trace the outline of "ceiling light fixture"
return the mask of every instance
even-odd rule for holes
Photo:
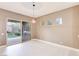
[[[35,16],[34,12],[35,14],[35,2],[33,2],[33,16],[32,23],[36,23],[36,21],[34,17]]]

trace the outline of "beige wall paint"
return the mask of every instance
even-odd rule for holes
[[[2,45],[6,44],[6,25],[8,18],[12,19],[13,20],[23,21],[27,21],[30,22],[31,26],[31,38],[34,38],[34,35],[32,34],[36,33],[33,31],[35,31],[34,27],[34,23],[33,25],[31,21],[32,19],[32,17],[30,17],[22,15],[8,11],[1,9],[0,10],[0,45]],[[4,33],[4,35],[1,35],[1,33]]]
[[[39,39],[49,41],[51,42],[64,45],[76,48],[79,48],[79,38],[77,38],[77,36],[79,33],[79,6],[75,6],[75,7],[70,8],[56,12],[43,16],[42,16],[38,18],[37,19],[37,33],[36,31],[37,35],[37,38],[41,38]],[[55,28],[54,30],[53,27],[54,26],[50,26],[46,25],[45,26],[40,24],[43,22],[45,22],[46,24],[47,20],[52,19],[50,20],[56,21],[54,20],[58,17],[62,17],[63,21],[63,24],[61,25],[55,25],[54,29]]]
[[[79,5],[73,8],[73,20],[74,18],[73,23],[73,33],[74,45],[75,48],[79,48]]]

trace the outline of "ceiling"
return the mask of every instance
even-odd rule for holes
[[[35,6],[36,4],[34,12],[34,16],[33,15],[33,8],[32,4],[34,3],[30,2],[0,2],[0,8],[14,12],[18,13],[29,16],[34,17],[39,17],[47,14],[55,12],[61,10],[74,6],[79,4],[78,2],[37,2],[36,1]]]

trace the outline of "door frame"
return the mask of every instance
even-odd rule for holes
[[[8,39],[7,34],[7,24],[9,20],[11,20],[15,21],[20,22],[21,25],[21,20],[16,19],[12,18],[7,18],[6,21],[6,45],[9,46],[7,42],[8,42],[7,39]],[[22,40],[22,32],[21,34],[21,38]],[[21,26],[21,28],[22,28],[22,27]],[[22,30],[21,29],[21,31],[22,31]],[[21,41],[21,42],[22,42],[23,41]]]
[[[22,20],[24,21],[21,21],[21,26],[22,24],[22,22],[27,22],[29,24],[30,30],[30,39],[31,41],[31,36],[32,34],[31,29],[31,25],[30,21],[26,20]],[[22,31],[22,28],[21,29]],[[22,35],[22,32],[21,33]],[[22,36],[22,38],[23,38],[23,37]]]
[[[8,46],[7,39],[8,38],[7,35],[7,24],[9,20],[14,20],[20,22],[21,26],[21,44],[22,42],[22,22],[28,22],[30,27],[30,33],[31,31],[30,36],[30,41],[32,36],[31,26],[31,22],[28,20],[19,19],[11,18],[6,18],[6,46]]]

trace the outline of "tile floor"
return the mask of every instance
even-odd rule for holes
[[[4,46],[0,47],[0,55],[3,56],[1,55],[6,56],[75,56],[79,55],[79,50],[75,51],[74,49],[70,49],[62,47],[61,48],[58,44],[58,46],[52,43],[53,45],[46,43],[43,42],[38,40],[39,39],[35,40],[30,40],[30,41],[18,44],[6,47]]]

